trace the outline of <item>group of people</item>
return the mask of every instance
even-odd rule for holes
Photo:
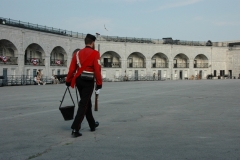
[[[161,80],[160,74],[158,73],[156,78],[156,73],[153,73],[153,80]],[[156,79],[157,78],[157,79]]]
[[[38,85],[45,85],[46,83],[47,82],[43,82],[42,79],[42,74],[40,69],[39,71],[38,69],[37,74],[38,75],[34,76],[34,82]],[[59,84],[60,83],[56,75],[53,74],[51,78],[52,82],[52,84]]]

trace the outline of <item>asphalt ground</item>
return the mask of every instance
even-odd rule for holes
[[[42,160],[48,159],[69,160],[139,160],[153,160],[157,159],[170,160],[240,160],[240,80],[184,80],[182,81],[108,82],[104,82],[99,98],[99,111],[93,113],[96,120],[100,122],[100,125],[95,132],[90,132],[86,118],[83,122],[81,132],[83,136],[76,138],[72,138],[70,128],[72,121],[64,121],[64,120],[58,108],[63,94],[66,88],[64,84],[38,86],[34,85],[28,86],[14,86],[0,87],[0,160],[27,160],[31,159]],[[69,95],[67,95],[63,105],[72,105]],[[71,91],[76,102],[75,90],[71,89]]]

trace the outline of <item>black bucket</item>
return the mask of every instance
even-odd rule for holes
[[[72,120],[74,116],[74,112],[75,106],[63,106],[65,107],[60,107],[59,110],[60,110],[65,121],[70,120]]]

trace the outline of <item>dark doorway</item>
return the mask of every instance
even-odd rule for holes
[[[216,69],[215,71],[214,69],[214,77],[218,76],[216,75],[217,73]]]
[[[33,77],[37,76],[37,69],[33,69]]]
[[[57,75],[60,75],[60,69],[57,70]]]
[[[202,79],[202,70],[200,70],[199,73],[199,78]]]
[[[7,85],[7,68],[3,68],[3,76],[4,78],[2,82],[3,82],[3,85]]]
[[[225,74],[225,70],[220,70],[220,76],[224,76]]]
[[[228,75],[231,80],[232,78],[232,70],[229,70],[229,75]]]
[[[137,82],[138,78],[138,70],[135,70],[135,79]]]
[[[161,70],[158,70],[158,80],[161,80]]]
[[[180,70],[179,73],[179,77],[182,81],[182,70]]]

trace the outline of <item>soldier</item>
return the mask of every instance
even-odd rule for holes
[[[95,43],[96,37],[88,33],[85,39],[85,43],[86,47],[83,49],[75,52],[72,59],[66,81],[66,85],[71,87],[74,88],[75,84],[79,92],[81,100],[80,101],[78,105],[78,110],[72,125],[71,127],[72,129],[72,135],[73,137],[77,137],[82,135],[79,131],[81,127],[81,124],[83,120],[85,115],[89,125],[91,131],[95,131],[95,128],[99,126],[99,123],[94,120],[92,113],[92,107],[91,98],[94,87],[94,77],[96,80],[96,85],[95,90],[96,94],[99,94],[102,87],[101,65],[100,60],[100,54],[99,52],[95,50]]]

